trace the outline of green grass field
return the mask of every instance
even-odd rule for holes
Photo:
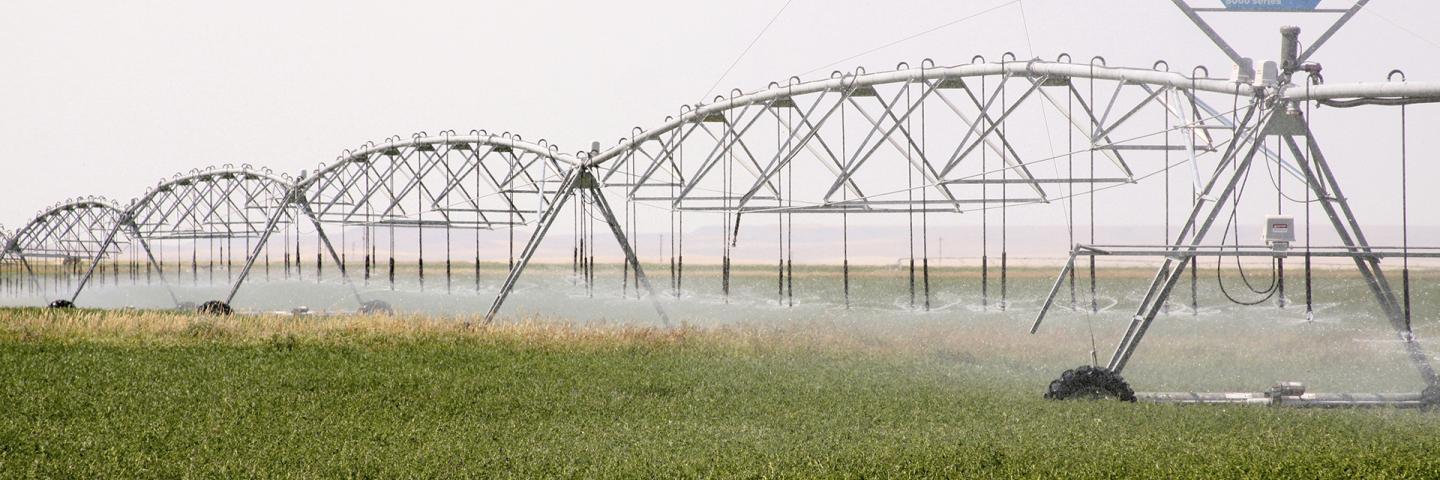
[[[837,331],[820,323],[671,330],[534,321],[481,328],[462,319],[346,317],[325,318],[243,317],[215,319],[173,313],[2,310],[0,325],[0,477],[477,476],[538,477],[1096,477],[1435,478],[1440,470],[1440,413],[1390,410],[1312,410],[1044,401],[1038,393],[1058,367],[1009,343],[981,353],[962,342],[908,342]]]

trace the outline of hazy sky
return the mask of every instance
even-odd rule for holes
[[[343,149],[391,135],[479,128],[547,139],[572,152],[600,139],[607,145],[637,126],[654,126],[684,103],[697,102],[784,2],[779,0],[649,1],[408,2],[19,2],[0,3],[0,138],[5,146],[0,193],[0,223],[17,229],[38,209],[69,196],[100,194],[126,201],[163,177],[198,166],[249,163],[294,173],[333,159]],[[1145,67],[1162,58],[1181,71],[1202,63],[1219,76],[1229,63],[1169,2],[1158,0],[1026,0],[827,68],[831,63],[998,5],[1007,0],[930,2],[910,1],[796,0],[711,94],[739,87],[748,90],[810,70],[806,80],[864,65],[872,72],[928,57],[943,65],[965,63],[978,53],[994,59],[1006,51],[1052,59],[1063,51],[1081,59],[1104,54],[1112,65]],[[1379,81],[1392,68],[1404,68],[1412,80],[1440,80],[1440,35],[1427,25],[1440,16],[1440,3],[1416,0],[1375,1],[1313,59],[1323,62],[1328,82]],[[1317,112],[1316,122],[1354,198],[1393,196],[1394,167],[1396,110],[1377,108]],[[1246,56],[1273,58],[1280,23],[1305,26],[1304,40],[1312,40],[1335,15],[1211,15],[1215,24]],[[1440,140],[1411,135],[1413,183],[1440,177],[1433,153]],[[1440,106],[1411,107],[1412,132],[1434,132]],[[1388,203],[1375,201],[1361,208],[1377,223],[1398,222]],[[1440,203],[1440,190],[1417,187],[1417,205]],[[1413,222],[1440,225],[1440,215],[1421,209]],[[1324,0],[1322,7],[1344,7],[1351,2]]]

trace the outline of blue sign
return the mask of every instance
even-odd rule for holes
[[[1320,0],[1221,0],[1227,10],[1244,11],[1301,11],[1316,10]]]

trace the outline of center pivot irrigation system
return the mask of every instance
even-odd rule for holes
[[[844,297],[850,302],[849,228],[852,215],[902,216],[908,223],[910,306],[930,308],[929,225],[962,215],[979,215],[982,229],[980,300],[986,308],[1006,309],[1009,299],[1007,235],[1011,210],[1027,204],[1060,204],[1068,215],[1070,256],[1034,321],[1035,332],[1067,284],[1074,304],[1078,260],[1088,260],[1090,309],[1095,310],[1096,256],[1152,256],[1164,259],[1109,362],[1067,371],[1049,387],[1047,398],[1137,397],[1119,375],[1187,272],[1194,290],[1198,257],[1270,257],[1280,276],[1288,256],[1303,256],[1308,312],[1311,257],[1350,257],[1427,387],[1418,394],[1307,395],[1299,385],[1283,384],[1263,394],[1149,394],[1147,400],[1188,402],[1262,402],[1291,405],[1422,405],[1440,402],[1436,374],[1410,328],[1409,258],[1440,256],[1435,248],[1371,246],[1309,126],[1311,107],[1396,106],[1440,101],[1440,82],[1408,82],[1396,71],[1382,83],[1325,84],[1311,56],[1368,2],[1362,0],[1345,9],[1319,9],[1316,0],[1225,1],[1225,8],[1198,8],[1171,1],[1235,63],[1229,76],[1215,78],[1203,67],[1173,73],[1163,60],[1147,68],[1112,67],[1099,56],[1086,61],[974,57],[968,65],[940,66],[929,60],[883,72],[836,72],[822,81],[793,78],[750,93],[737,90],[704,104],[685,106],[654,129],[637,128],[612,146],[569,154],[548,143],[481,131],[396,137],[343,154],[336,163],[293,177],[247,166],[197,170],[165,180],[125,206],[98,197],[66,201],[42,212],[19,230],[1,232],[0,268],[24,270],[26,281],[5,280],[8,291],[71,291],[51,306],[70,307],[91,282],[159,281],[178,306],[192,308],[170,286],[220,272],[228,294],[198,306],[202,312],[227,313],[248,277],[303,276],[301,226],[313,228],[316,280],[329,261],[363,312],[388,312],[391,306],[367,297],[361,285],[397,285],[396,238],[416,238],[418,286],[426,289],[425,234],[444,239],[443,279],[446,292],[471,267],[475,291],[481,291],[481,265],[497,254],[481,233],[499,231],[507,242],[503,277],[485,319],[492,320],[569,204],[574,229],[572,269],[588,286],[595,282],[595,222],[614,237],[624,255],[623,294],[643,287],[663,321],[670,322],[636,252],[641,205],[669,229],[668,262],[668,293],[680,298],[685,284],[685,218],[708,215],[721,224],[721,290],[730,293],[732,251],[739,247],[740,224],[775,228],[775,296],[781,305],[795,304],[793,232],[795,214],[828,214],[842,223]],[[1278,197],[1306,199],[1305,231],[1310,231],[1309,205],[1318,205],[1343,245],[1290,247],[1300,224],[1284,214],[1268,217],[1266,245],[1226,244],[1248,173],[1258,164],[1267,169]],[[1095,196],[1154,178],[1165,180],[1166,242],[1154,245],[1102,245],[1095,238]],[[1278,60],[1259,64],[1238,54],[1200,15],[1244,11],[1338,14],[1337,21],[1301,51],[1298,27],[1282,28]],[[1172,231],[1168,216],[1172,175],[1191,177],[1190,214]],[[454,260],[455,231],[473,233],[473,259]],[[1399,294],[1380,263],[1395,256],[1403,260]],[[1015,128],[1026,117],[1042,121],[1047,129]],[[1263,293],[1284,301],[1283,281]],[[999,230],[998,256],[991,253],[991,230]],[[272,273],[272,255],[283,259],[283,272]],[[345,235],[360,235],[357,255]],[[1220,218],[1228,221],[1218,236],[1211,231]],[[517,230],[529,238],[515,251]],[[1090,230],[1076,233],[1077,216]],[[1056,137],[1064,137],[1067,147],[1055,150]]]

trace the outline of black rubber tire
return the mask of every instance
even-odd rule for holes
[[[211,315],[228,316],[233,314],[233,309],[223,301],[213,300],[202,303],[197,309],[197,312],[201,314]]]
[[[1136,397],[1133,390],[1121,376],[1105,368],[1087,365],[1068,370],[1062,373],[1060,377],[1050,383],[1044,396],[1046,399],[1057,400],[1083,399],[1090,400],[1110,398],[1128,402],[1136,402]]]
[[[1421,400],[1424,407],[1428,409],[1435,409],[1440,408],[1440,384],[1435,385],[1431,385],[1422,391],[1421,396]]]
[[[63,299],[59,299],[52,302],[48,305],[48,308],[53,309],[71,309],[75,308],[74,303],[69,300]]]
[[[386,302],[379,300],[364,301],[359,309],[359,314],[374,315],[393,315],[395,310]]]

